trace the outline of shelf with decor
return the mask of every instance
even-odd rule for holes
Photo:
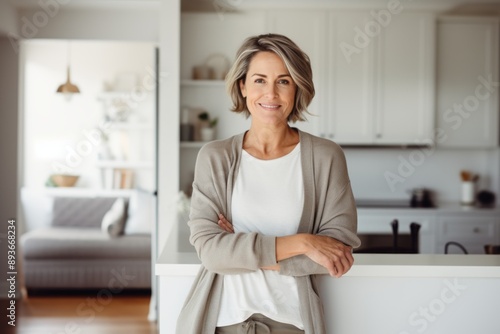
[[[186,87],[224,87],[225,85],[225,81],[223,80],[200,80],[184,79],[186,80],[181,80],[181,86]]]
[[[140,131],[150,131],[154,130],[153,124],[146,122],[130,123],[132,122],[113,122],[111,126],[112,129],[116,130],[120,130],[127,131],[127,130],[131,131],[135,130]]]
[[[153,161],[137,161],[117,160],[99,160],[96,162],[96,166],[100,168],[120,168],[137,169],[141,169],[151,168],[155,167]]]

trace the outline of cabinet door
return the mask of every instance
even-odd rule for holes
[[[440,18],[438,25],[437,118],[437,127],[446,132],[438,142],[439,147],[481,148],[496,147],[498,143],[498,87],[493,86],[498,80],[498,67],[499,57],[498,50],[499,40],[498,31],[499,25],[497,19],[489,18],[450,18]]]
[[[438,227],[439,225],[438,236],[437,249],[443,252],[446,244],[451,241],[461,243],[470,254],[484,254],[484,245],[489,244],[497,244],[499,240],[499,229],[500,221],[497,217],[457,216],[444,216],[439,218]],[[463,253],[460,249],[455,246],[449,246],[448,253]]]
[[[377,70],[376,77],[376,100],[375,109],[376,117],[375,142],[379,144],[413,144],[432,141],[434,130],[434,97],[435,19],[433,15],[424,13],[402,13],[393,17],[389,24],[381,30],[377,43],[376,66]]]
[[[324,49],[326,14],[316,11],[273,11],[268,13],[268,28],[270,32],[285,35],[293,41],[309,56],[313,72],[313,78],[316,94],[311,104],[308,109],[311,115],[305,114],[307,122],[298,122],[292,125],[316,135],[320,135],[325,132],[323,125],[327,123],[328,114],[326,113],[325,102],[327,93],[325,88],[326,74],[324,70]]]
[[[328,97],[326,109],[330,117],[324,125],[324,130],[321,134],[333,139],[340,144],[364,144],[373,142],[373,84],[374,66],[373,49],[374,41],[370,39],[364,39],[362,30],[371,19],[367,12],[355,11],[348,11],[344,12],[331,12],[329,19],[327,46],[329,44],[327,70],[329,76],[328,85]]]

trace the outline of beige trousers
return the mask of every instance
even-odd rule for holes
[[[304,331],[291,324],[280,323],[268,318],[261,314],[255,314],[243,322],[238,324],[216,328],[215,334],[304,334]]]

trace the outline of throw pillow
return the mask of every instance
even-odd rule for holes
[[[122,234],[124,229],[126,208],[126,201],[122,198],[118,198],[113,204],[109,211],[105,214],[102,220],[101,227],[102,231],[106,233],[112,237],[116,237]]]
[[[151,234],[152,232],[155,210],[155,196],[145,191],[140,190],[136,190],[130,197],[128,208],[128,217],[125,225],[125,229],[124,233],[128,235],[133,234]]]

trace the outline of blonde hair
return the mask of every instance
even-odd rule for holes
[[[236,54],[236,59],[226,77],[226,87],[227,91],[231,97],[233,104],[231,111],[238,112],[244,112],[247,118],[250,116],[246,101],[241,92],[239,83],[241,80],[245,81],[251,60],[258,52],[272,52],[279,56],[283,61],[297,87],[293,109],[288,118],[288,122],[305,121],[303,114],[307,109],[315,94],[314,84],[312,78],[312,71],[309,58],[295,43],[285,36],[277,34],[265,34],[247,38],[239,49]]]

